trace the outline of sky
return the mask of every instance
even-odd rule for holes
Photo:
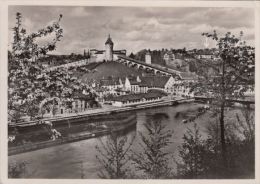
[[[171,48],[175,49],[184,48],[188,49],[199,48],[205,48],[204,43],[206,39],[200,35],[204,32],[213,32],[215,29],[221,36],[229,31],[233,34],[238,35],[241,30],[244,32],[244,39],[249,45],[254,46],[254,9],[246,8],[228,8],[222,7],[218,8],[200,7],[106,7],[98,6],[94,7],[86,6],[9,6],[9,26],[9,46],[11,45],[12,39],[12,29],[15,25],[15,16],[16,12],[22,13],[22,26],[30,33],[34,32],[50,24],[54,21],[58,19],[59,15],[63,15],[61,23],[64,32],[62,40],[58,44],[56,49],[53,54],[83,53],[84,49],[104,49],[104,45],[109,33],[114,43],[114,49],[126,49],[128,54],[132,52],[137,52],[143,49],[150,49],[152,50],[166,48]],[[210,42],[210,47],[214,47],[216,42]],[[52,38],[46,38],[47,40]]]

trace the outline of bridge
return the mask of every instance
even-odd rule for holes
[[[150,64],[148,64],[144,62],[134,59],[121,55],[118,55],[118,60],[115,61],[121,63],[122,63],[126,65],[126,66],[133,67],[137,67],[135,68],[146,70],[147,72],[151,72],[155,74],[159,74],[169,76],[178,76],[181,80],[182,78],[181,74],[182,72],[175,70],[164,67],[157,66]]]

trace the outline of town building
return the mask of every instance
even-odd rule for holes
[[[209,49],[205,49],[201,50],[198,50],[196,53],[195,57],[198,59],[214,59],[214,53]]]
[[[147,64],[151,64],[151,54],[148,50],[145,55],[145,63]]]
[[[83,112],[91,108],[95,108],[100,106],[96,98],[96,96],[90,93],[86,94],[80,93],[74,93],[70,98],[61,100],[62,99],[56,98],[58,97],[47,98],[40,103],[39,108],[39,112],[40,114],[44,114],[46,116],[52,116],[58,114],[65,114]],[[50,103],[51,101],[52,105],[50,106],[49,102]]]
[[[124,89],[129,91],[132,93],[148,93],[146,92],[150,89],[154,89],[161,90],[161,91],[168,92],[171,87],[174,83],[174,78],[171,76],[140,76],[142,77],[136,76],[138,77],[127,77],[125,78]]]
[[[175,79],[171,76],[143,76],[139,78],[141,79],[141,85],[146,85],[147,89],[154,89],[163,91],[168,93],[172,87],[175,82]]]
[[[144,104],[156,102],[161,101],[163,96],[165,96],[165,94],[156,92],[147,92],[149,93],[145,93],[131,94],[125,95],[113,97],[109,99],[108,99],[114,107],[115,106],[119,107],[132,106]]]
[[[125,90],[130,92],[131,93],[146,93],[148,90],[148,86],[143,82],[141,80],[139,76],[135,77],[133,77],[129,76],[131,77],[126,77],[124,81],[125,81],[124,84],[124,88]]]
[[[186,97],[194,97],[193,85],[198,81],[198,76],[196,74],[192,73],[182,72],[184,73],[180,73],[180,77],[182,78],[176,79],[175,78],[173,85],[169,86],[167,92],[175,96]]]
[[[110,91],[113,91],[119,88],[123,89],[121,88],[123,88],[123,83],[121,79],[122,78],[115,77],[117,78],[110,77],[106,79],[101,79],[100,82],[99,86],[107,89]]]

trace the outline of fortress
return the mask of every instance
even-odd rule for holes
[[[121,55],[126,55],[126,50],[113,50],[114,44],[109,34],[107,40],[105,43],[105,50],[101,50],[93,49],[90,50],[90,60],[91,62],[95,62],[110,61],[117,60],[118,57],[116,56]]]

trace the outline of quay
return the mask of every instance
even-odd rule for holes
[[[53,117],[48,118],[44,118],[43,121],[50,121],[53,123],[57,123],[61,122],[68,121],[71,123],[85,120],[89,117],[97,116],[101,116],[113,114],[121,112],[127,112],[132,111],[149,108],[159,107],[166,106],[170,106],[182,103],[186,103],[195,101],[195,99],[193,98],[184,98],[178,97],[180,98],[176,98],[147,103],[141,104],[135,104],[125,107],[115,107],[111,106],[109,107],[91,110],[79,113],[73,113],[64,115],[60,115]],[[38,121],[29,121],[25,122],[22,122],[14,124],[11,124],[8,126],[13,127],[24,127],[33,126],[38,124]]]

